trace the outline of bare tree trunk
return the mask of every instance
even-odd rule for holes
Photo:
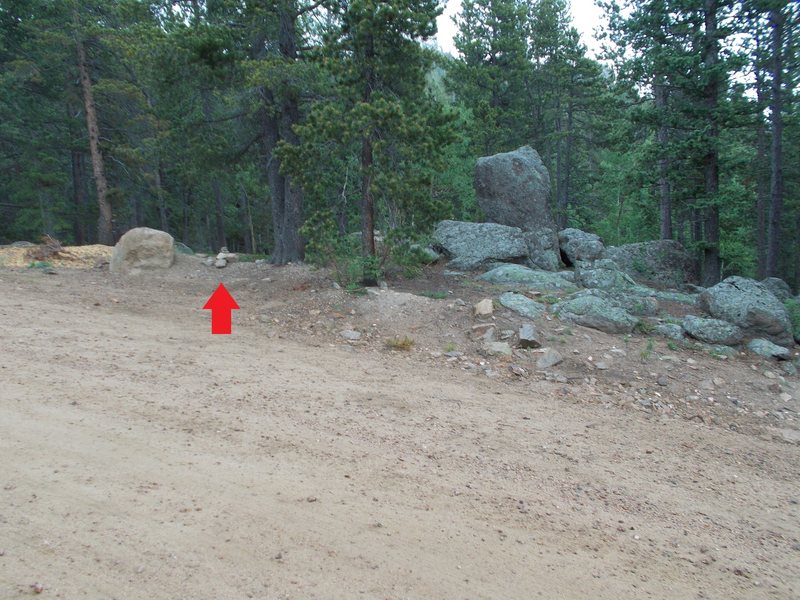
[[[162,231],[169,233],[169,229],[166,203],[163,191],[162,180],[162,173],[160,159],[157,162],[156,168],[154,174],[154,182],[156,189],[160,219],[160,226]]]
[[[658,166],[659,178],[660,235],[661,239],[673,239],[671,188],[668,171],[669,166],[668,151],[668,129],[665,122],[668,96],[664,75],[658,75],[654,87],[654,97],[656,109],[659,115],[659,125],[657,135],[659,150]]]
[[[782,99],[783,87],[783,34],[785,18],[780,8],[775,8],[770,11],[769,17],[772,33],[772,74],[770,110],[772,123],[770,191],[766,270],[767,276],[777,276],[779,256],[783,198],[782,151],[783,117],[783,103]]]
[[[757,279],[764,279],[767,275],[767,215],[769,204],[769,169],[767,153],[767,134],[762,116],[763,109],[767,104],[764,75],[759,59],[754,70],[758,112],[757,118],[755,175],[756,179],[756,217],[755,230],[757,261]],[[761,42],[760,35],[755,35],[757,57],[761,56]]]
[[[372,172],[374,160],[372,141],[374,133],[371,129],[362,136],[361,161],[362,180],[361,185],[361,214],[362,236],[362,255],[366,260],[376,257],[376,250],[374,232],[374,215],[375,209],[372,188]],[[369,66],[365,76],[365,85],[362,97],[364,104],[370,104],[372,93],[375,86],[375,74]],[[365,46],[365,61],[369,65],[374,57],[374,42],[370,34]],[[376,285],[375,274],[364,272],[363,283],[366,285]]]
[[[296,145],[298,140],[293,128],[299,122],[300,114],[297,96],[290,94],[278,101],[269,90],[261,89],[264,102],[262,121],[264,154],[271,198],[271,209],[273,236],[273,248],[271,263],[280,265],[295,261],[302,261],[304,257],[304,241],[300,232],[303,222],[303,198],[302,191],[294,185],[291,178],[280,173],[281,162],[274,152],[280,139]],[[278,41],[280,56],[283,60],[292,63],[298,59],[297,40],[297,6],[295,0],[281,0],[278,5],[279,28]],[[287,81],[284,88],[291,90],[293,85]]]
[[[718,150],[719,128],[716,115],[720,92],[720,78],[716,72],[719,56],[718,24],[717,20],[718,0],[704,0],[704,12],[705,34],[703,57],[704,69],[710,72],[704,91],[704,100],[707,116],[711,124],[709,129],[706,154],[703,158],[705,195],[707,206],[704,210],[703,238],[703,256],[701,276],[701,284],[709,288],[721,279],[719,215],[718,197],[719,191],[719,155]]]
[[[71,150],[72,184],[72,196],[75,213],[73,221],[73,233],[76,245],[83,245],[87,243],[86,228],[83,220],[86,202],[86,190],[84,164],[84,155],[82,151],[78,150]]]
[[[100,148],[100,137],[90,75],[83,41],[78,38],[78,14],[74,13],[77,56],[81,87],[83,95],[93,173],[95,182],[99,210],[98,231],[98,242],[109,246],[114,244],[112,211],[108,196],[108,185],[105,174],[103,157]]]

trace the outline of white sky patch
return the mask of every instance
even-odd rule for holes
[[[600,45],[594,38],[594,29],[602,25],[602,10],[594,4],[594,0],[571,0],[574,25],[581,35],[582,40],[589,50],[589,55],[594,56],[599,49]],[[457,29],[451,18],[461,10],[461,0],[448,0],[444,12],[437,20],[438,29],[437,40],[439,47],[445,52],[453,55],[457,54],[453,41],[453,37],[456,33]]]

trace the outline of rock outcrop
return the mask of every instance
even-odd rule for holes
[[[528,243],[525,235],[520,228],[493,223],[474,223],[446,220],[438,223],[433,233],[433,238],[436,245],[444,250],[451,258],[449,266],[458,269],[474,269],[488,262],[497,261],[523,259],[528,256]]]
[[[526,288],[532,288],[546,290],[576,290],[576,285],[558,273],[535,270],[516,264],[506,264],[495,267],[477,278],[490,283],[504,284],[521,289]]]
[[[569,266],[574,266],[580,261],[593,261],[602,257],[605,247],[600,237],[596,234],[588,233],[576,228],[568,228],[558,232],[558,238],[560,247],[560,251],[565,263]]]
[[[620,269],[637,281],[646,281],[669,287],[676,287],[696,279],[693,260],[680,243],[673,240],[655,240],[646,242],[630,244],[614,247],[606,247],[604,256],[614,261]]]
[[[120,274],[136,274],[148,269],[163,269],[171,267],[175,260],[175,242],[171,235],[162,231],[144,227],[130,229],[122,236],[113,249],[110,261],[110,272]]]

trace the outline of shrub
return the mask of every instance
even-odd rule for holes
[[[409,351],[411,350],[415,343],[413,339],[406,336],[401,338],[397,337],[386,340],[386,347],[392,350]]]

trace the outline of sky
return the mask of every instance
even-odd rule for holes
[[[592,50],[599,49],[599,44],[593,39],[593,30],[601,24],[602,10],[594,5],[594,0],[571,0],[572,8],[573,23],[581,35],[583,43],[589,48],[589,55],[593,54]],[[462,0],[448,0],[444,14],[439,17],[437,22],[438,26],[437,42],[444,51],[455,55],[456,51],[452,42],[453,35],[457,32],[451,17],[459,12]]]

